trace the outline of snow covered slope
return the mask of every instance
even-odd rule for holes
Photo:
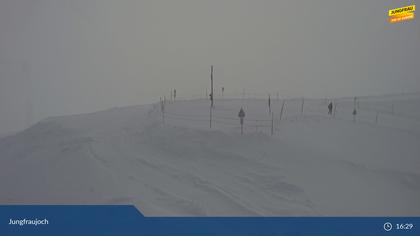
[[[351,99],[336,99],[337,108],[334,116],[327,116],[327,100],[304,100],[302,114],[302,99],[287,100],[280,121],[281,100],[272,99],[273,117],[268,112],[267,101],[260,99],[216,99],[211,130],[209,126],[209,102],[205,100],[188,100],[167,104],[163,118],[158,104],[112,109],[95,113],[49,118],[16,135],[0,139],[0,204],[135,204],[146,216],[210,216],[241,216],[258,215],[262,216],[319,215],[337,216],[420,215],[420,95],[402,95],[396,96],[359,98],[358,113],[355,123],[351,114],[355,102]],[[244,135],[240,135],[240,128],[237,113],[242,105],[246,112]],[[272,122],[274,135],[270,136]]]

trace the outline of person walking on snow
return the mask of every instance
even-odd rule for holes
[[[328,114],[331,115],[332,115],[333,105],[331,101],[328,106],[328,111],[329,109]]]
[[[242,107],[241,107],[239,112],[238,115],[239,119],[240,117],[241,131],[241,136],[243,133],[243,128],[245,113]]]

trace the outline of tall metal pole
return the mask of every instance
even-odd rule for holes
[[[281,120],[283,115],[285,103],[285,100],[283,100],[283,101],[280,113],[280,122]]]
[[[304,98],[302,98],[301,111],[301,115],[303,115],[304,109]]]
[[[274,133],[274,113],[270,113],[272,114],[271,121],[271,135],[275,134]]]
[[[213,80],[213,65],[211,65],[211,108],[215,107],[214,106],[214,95]]]
[[[160,100],[161,110],[162,119],[162,123],[165,124],[165,113],[164,115],[165,111],[165,107],[164,100],[163,101],[161,96]]]
[[[212,110],[214,105],[213,100],[214,102],[214,98],[213,81],[213,65],[211,65],[211,77],[210,75],[211,81],[211,88],[210,97],[211,101],[210,112],[210,128],[212,128]]]
[[[210,128],[212,128],[212,107],[210,107]]]

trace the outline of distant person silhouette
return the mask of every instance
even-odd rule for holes
[[[239,119],[240,117],[241,131],[241,136],[243,133],[243,128],[245,113],[242,107],[241,107],[239,112],[238,115]]]
[[[245,113],[242,107],[241,106],[239,113],[238,112],[238,117],[242,119],[245,117]]]
[[[332,113],[333,105],[331,101],[328,106],[328,114],[331,115],[332,115]]]

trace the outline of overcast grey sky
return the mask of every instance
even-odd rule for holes
[[[179,96],[204,94],[209,82],[209,65],[215,65],[216,88],[225,87],[227,94],[244,90],[265,94],[279,91],[281,96],[320,97],[366,95],[420,91],[420,27],[419,20],[390,25],[387,21],[387,9],[415,3],[415,1],[315,0],[300,1],[262,0],[60,0],[0,0],[0,134],[22,129],[35,122],[49,116],[97,111],[111,107],[146,103],[157,100],[163,94],[169,95],[169,88],[177,88]]]

